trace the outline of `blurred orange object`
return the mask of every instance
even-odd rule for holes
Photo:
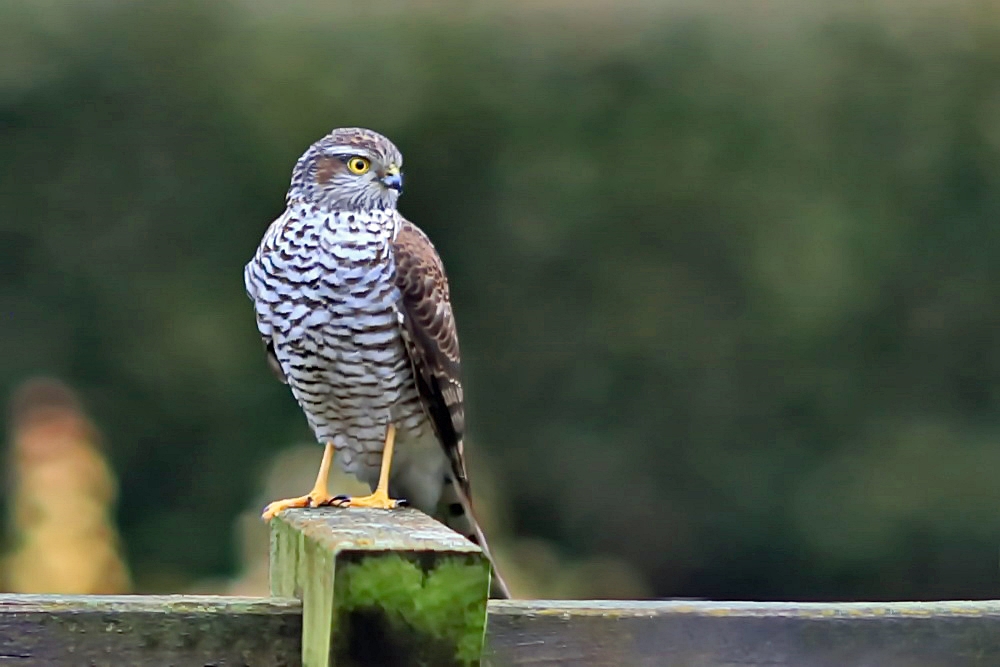
[[[115,479],[100,449],[100,434],[84,413],[73,391],[59,380],[40,378],[27,381],[13,394],[10,406],[10,425],[9,480],[11,484],[9,533],[13,538],[12,550],[3,565],[3,584],[8,591],[26,593],[107,594],[130,592],[131,586],[128,570],[120,552],[118,535],[111,516],[117,492]]]

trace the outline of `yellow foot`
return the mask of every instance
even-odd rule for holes
[[[397,499],[391,499],[386,492],[377,489],[376,492],[370,495],[361,497],[353,497],[341,495],[333,498],[332,504],[338,507],[363,508],[387,509],[393,509],[408,505],[407,500]]]
[[[328,494],[315,491],[300,497],[278,500],[267,505],[263,512],[262,517],[265,521],[269,521],[282,511],[293,508],[304,508],[317,507],[334,504],[336,499]]]

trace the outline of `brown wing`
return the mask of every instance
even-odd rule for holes
[[[509,589],[497,570],[494,559],[472,507],[470,488],[462,448],[464,429],[464,401],[460,375],[460,357],[457,333],[450,301],[447,281],[440,258],[430,241],[420,229],[404,220],[393,247],[396,263],[396,284],[401,292],[401,310],[403,330],[409,356],[414,369],[420,397],[450,462],[452,483],[445,488],[442,497],[449,506],[449,521],[444,521],[479,545],[493,565],[495,586],[494,590],[499,597],[510,598]],[[462,512],[456,516],[448,498],[454,498],[461,504]]]
[[[460,374],[460,352],[447,281],[440,258],[427,236],[411,222],[404,221],[396,236],[393,247],[396,264],[396,284],[401,293],[402,323],[408,351],[416,376],[420,397],[451,463],[453,476],[464,492],[468,493],[468,483],[462,448],[464,429],[464,402]]]

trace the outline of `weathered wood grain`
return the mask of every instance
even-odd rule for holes
[[[1000,601],[974,602],[813,604],[692,602],[490,601],[485,664],[497,667],[568,665],[583,667],[633,666],[724,667],[994,667],[1000,664]],[[299,667],[301,651],[302,609],[298,601],[285,598],[228,598],[209,596],[0,596],[0,665],[68,667],[86,666],[181,667]],[[363,626],[367,642],[394,645],[395,628]],[[405,663],[386,661],[383,654],[352,656],[350,664],[378,667]],[[450,664],[425,655],[426,665]]]
[[[651,602],[490,601],[485,663],[494,667],[568,665],[584,667],[643,667],[647,666],[716,667],[1000,667],[1000,601],[905,603],[742,603],[673,601]]]
[[[348,667],[376,665],[386,667],[473,665],[480,663],[486,620],[486,605],[490,582],[490,565],[477,546],[415,509],[379,510],[325,508],[286,511],[271,521],[271,594],[278,596],[292,596],[303,600],[303,667]]]
[[[72,596],[0,595],[0,665],[22,667],[203,667],[209,665],[224,667],[298,667],[301,663],[301,605],[293,599],[198,596]]]

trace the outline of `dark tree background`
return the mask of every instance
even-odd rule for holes
[[[140,588],[158,590],[234,568],[233,518],[255,495],[264,465],[279,447],[308,437],[303,417],[265,367],[241,273],[268,223],[281,211],[291,166],[306,146],[335,126],[363,125],[385,132],[403,149],[408,187],[400,208],[433,237],[448,267],[463,342],[474,466],[490,469],[516,535],[552,538],[565,555],[613,554],[641,569],[658,595],[769,599],[1000,597],[1000,348],[996,343],[1000,274],[1000,19],[985,2],[864,3],[765,3],[519,2],[336,3],[311,0],[13,2],[0,4],[0,383],[5,392],[30,375],[51,372],[75,384],[104,431],[123,488],[119,519]]]

